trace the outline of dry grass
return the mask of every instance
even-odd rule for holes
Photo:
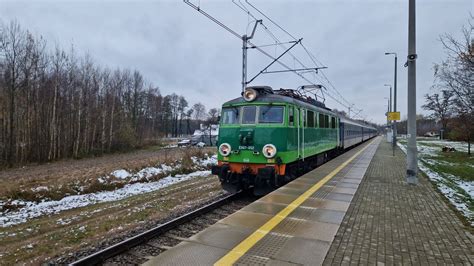
[[[57,256],[64,256],[71,252],[84,248],[96,246],[101,242],[127,233],[138,228],[148,228],[163,219],[175,213],[188,209],[194,208],[200,203],[213,198],[222,193],[219,182],[216,177],[211,176],[192,179],[157,191],[135,196],[119,201],[98,204],[62,212],[48,217],[42,217],[30,220],[26,223],[6,228],[0,228],[0,265],[26,264],[33,265],[39,265],[48,261]]]
[[[111,176],[107,181],[102,183],[98,181],[99,177],[107,175],[113,171],[119,169],[125,169],[131,172],[135,172],[146,167],[150,167],[165,164],[174,164],[180,161],[183,167],[176,170],[173,174],[190,172],[192,168],[191,156],[201,157],[206,153],[211,153],[215,152],[215,148],[206,148],[202,149],[194,148],[176,148],[172,149],[147,149],[124,154],[114,154],[96,158],[90,158],[79,160],[68,160],[47,164],[26,166],[21,168],[11,169],[0,171],[0,200],[21,199],[31,201],[38,201],[42,199],[49,199],[56,200],[68,195],[74,195],[106,190],[111,190],[122,187],[124,182]],[[47,189],[38,189],[38,187],[47,187]],[[3,208],[10,208],[6,204]]]

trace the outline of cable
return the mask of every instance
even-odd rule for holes
[[[274,21],[246,0],[247,5],[248,4],[266,18],[279,28],[286,33],[296,41],[297,39],[287,31],[280,26]],[[279,44],[284,48],[282,49],[287,50],[287,47],[271,32],[265,24],[261,23],[261,24],[268,35],[275,40],[276,44]],[[238,2],[242,5],[237,4],[234,0],[232,0],[233,3],[239,7],[242,11],[256,19],[256,18],[240,1]],[[287,53],[297,62],[303,67],[308,68],[305,64],[303,64],[291,51]],[[319,79],[316,75],[314,76],[319,82],[323,83],[321,79]],[[318,67],[317,63],[316,65],[315,63],[316,67]]]
[[[294,36],[277,23],[268,16],[265,14],[255,6],[251,4],[248,0],[245,0],[245,2],[263,16],[267,19],[277,27],[284,32],[289,36],[295,40],[296,40],[296,37]],[[324,73],[325,72],[321,71],[321,74],[330,86],[342,99],[345,102],[350,106],[351,105],[342,95],[330,81]],[[317,68],[318,66],[318,62],[320,66],[324,65],[318,60],[316,58],[301,42],[302,49],[303,48],[315,65]],[[297,62],[304,66],[298,59],[290,53]],[[316,75],[313,76],[316,78]],[[342,105],[346,107],[348,106]],[[322,80],[317,79],[320,81]],[[265,29],[268,30],[268,28]],[[248,9],[247,10],[249,13]]]
[[[235,36],[240,39],[242,39],[242,36],[225,25],[207,13],[203,11],[200,7],[193,4],[188,0],[184,0],[184,2],[202,14],[220,26],[225,29],[229,32]]]
[[[270,18],[254,6],[247,0],[245,0],[245,2],[258,12],[267,19],[280,29],[291,37],[295,40],[297,40],[297,38],[292,35],[287,31],[284,29]]]
[[[251,47],[257,50],[266,56],[270,58],[291,72],[297,75],[307,82],[315,86],[319,86],[311,81],[300,73],[291,68],[284,63],[278,60],[280,58],[272,56],[262,49],[248,40],[247,39],[247,43],[251,45]],[[241,40],[242,40],[242,36],[219,21],[201,9],[200,6],[197,6],[191,3],[190,0],[182,0],[187,4],[208,18],[212,21],[220,26]],[[296,41],[296,38],[257,8],[248,2],[248,0],[244,1],[267,19],[281,30],[287,34]],[[276,45],[279,45],[287,50],[285,45],[262,23],[260,23],[264,28],[267,33],[276,41]],[[331,87],[338,95],[342,99],[350,106],[351,105],[340,93],[324,74],[325,73],[321,72],[323,77]],[[238,5],[234,0],[231,1],[240,8],[244,12],[256,20],[258,19],[244,6],[240,0]],[[306,52],[317,68],[318,66],[317,61],[322,65],[315,57],[315,56],[310,53],[308,49],[302,45],[303,48]],[[348,106],[340,101],[334,96],[326,89],[326,95],[327,95],[336,102],[343,106],[347,108]],[[302,67],[307,68],[299,59],[290,52],[289,53],[295,61],[293,62],[298,62]],[[323,83],[325,83],[316,75],[313,71],[314,78]],[[321,92],[324,96],[323,89]]]
[[[240,0],[239,1],[240,4],[236,3],[235,0],[232,0],[232,4],[233,3],[238,7],[245,13],[253,18],[253,19],[258,20],[250,11],[246,8],[245,7],[241,2]]]

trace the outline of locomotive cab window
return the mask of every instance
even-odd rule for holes
[[[282,123],[283,121],[283,114],[284,108],[281,106],[260,106],[259,109],[259,123]]]
[[[256,106],[244,106],[243,109],[242,120],[242,124],[255,124],[256,114]]]
[[[225,124],[239,124],[240,120],[240,111],[238,107],[233,107],[229,108],[224,108],[223,110],[222,119],[222,123]]]

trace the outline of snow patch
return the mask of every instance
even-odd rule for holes
[[[105,191],[80,195],[67,196],[60,200],[52,201],[44,201],[39,203],[27,201],[23,201],[15,200],[11,202],[14,205],[23,206],[16,210],[10,211],[0,212],[0,227],[8,227],[26,222],[30,219],[46,215],[56,214],[62,211],[73,209],[90,205],[105,202],[117,201],[128,197],[154,191],[167,187],[171,185],[198,177],[210,176],[210,171],[197,171],[185,175],[167,176],[155,182],[128,184],[122,188],[111,191]],[[67,223],[68,221],[60,219],[56,223]]]
[[[466,202],[462,200],[464,196],[451,187],[446,184],[446,178],[436,172],[432,171],[432,170],[421,163],[419,163],[418,166],[431,180],[435,181],[436,184],[441,193],[450,201],[450,203],[466,217],[470,220],[471,223],[474,227],[474,217],[472,211],[469,210],[469,206]],[[465,184],[465,187],[457,186],[464,190],[464,188],[469,189],[464,191],[469,192],[471,199],[473,191],[472,188],[472,184]]]
[[[111,175],[116,177],[117,178],[122,179],[126,179],[130,177],[132,175],[129,172],[123,169],[118,169],[120,170],[116,170],[111,173]]]
[[[31,188],[31,191],[35,192],[48,191],[49,191],[49,188],[45,186],[37,186],[39,187]]]
[[[176,144],[170,144],[164,147],[166,149],[176,148],[179,146]]]
[[[429,179],[435,182],[439,190],[450,202],[450,203],[466,217],[470,220],[470,224],[474,226],[474,215],[473,211],[469,209],[469,205],[464,199],[466,196],[460,193],[456,190],[462,190],[472,199],[474,196],[474,182],[465,181],[451,174],[443,173],[441,174],[430,169],[427,165],[452,165],[452,163],[442,162],[428,158],[424,158],[420,155],[418,159],[418,168],[427,175]],[[431,150],[432,147],[420,146],[424,144],[423,141],[417,141],[417,147],[422,153],[431,157],[437,156],[437,152],[426,152]],[[402,151],[407,154],[406,143],[397,142],[397,144]],[[454,143],[449,141],[436,141],[438,143],[442,143],[452,147],[454,145],[448,145]],[[431,143],[435,141],[428,141]]]
[[[215,165],[217,165],[217,155],[212,155],[214,156],[208,157],[207,158],[200,161],[200,164],[203,166],[209,167]]]

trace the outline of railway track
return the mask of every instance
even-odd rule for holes
[[[69,265],[105,265],[128,264],[140,264],[148,260],[147,256],[155,256],[178,244],[187,238],[197,233],[255,200],[256,199],[242,192],[238,192],[227,196],[202,207],[144,232],[73,262]]]

